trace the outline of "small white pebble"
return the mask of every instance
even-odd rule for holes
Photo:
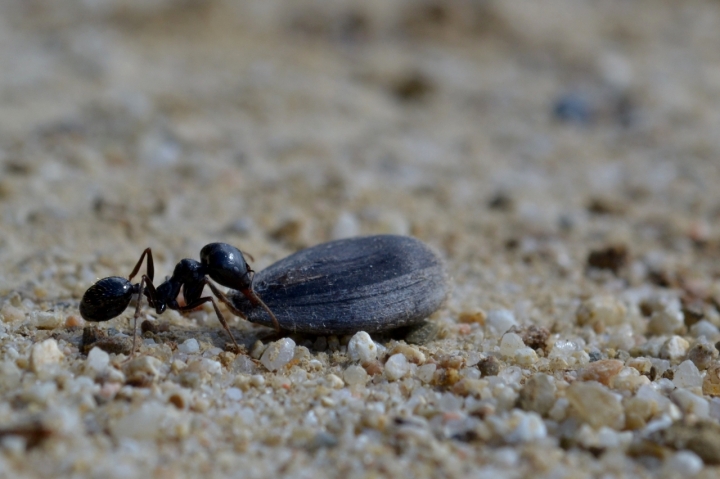
[[[344,372],[343,377],[345,382],[351,386],[358,385],[363,385],[367,383],[369,376],[365,370],[365,369],[360,366],[356,365],[350,365]]]
[[[87,369],[94,372],[102,372],[108,367],[110,359],[109,354],[103,350],[97,347],[93,347],[89,353],[87,357],[86,364]]]
[[[258,374],[254,375],[252,375],[250,379],[250,385],[257,388],[265,385],[265,379],[262,375]]]
[[[253,345],[250,351],[250,357],[253,359],[259,360],[266,348],[266,346],[259,340],[257,340]]]
[[[515,409],[511,412],[507,425],[511,428],[504,438],[508,443],[512,444],[521,443],[543,439],[547,436],[547,430],[545,424],[540,416],[534,412],[526,412]]]
[[[123,368],[128,377],[143,376],[147,376],[152,378],[156,378],[160,376],[164,365],[159,359],[152,356],[140,356],[125,364]]]
[[[607,326],[612,326],[621,324],[625,319],[627,312],[626,308],[622,303],[612,296],[596,296],[585,301],[581,304],[576,313],[576,319],[579,325],[590,325],[603,330]]]
[[[378,351],[376,345],[368,333],[363,331],[361,331],[353,335],[348,344],[348,354],[351,360],[355,361],[359,361],[364,364],[377,360]]]
[[[403,354],[395,354],[388,359],[385,365],[384,373],[388,380],[393,381],[403,378],[410,370],[409,364],[406,358]]]
[[[663,466],[664,471],[668,473],[668,477],[689,477],[698,474],[702,469],[704,465],[702,459],[696,454],[688,450],[684,450],[678,452],[667,458]]]
[[[64,319],[60,314],[56,312],[44,311],[40,311],[36,312],[32,312],[30,316],[33,321],[38,329],[49,330],[58,328],[64,324]]]
[[[283,338],[269,345],[265,350],[260,360],[263,365],[270,371],[275,371],[279,370],[289,363],[294,358],[295,342],[289,338]]]
[[[12,305],[7,301],[0,310],[0,316],[2,319],[2,321],[8,323],[21,321],[25,319],[25,313],[20,309]]]
[[[33,372],[37,372],[51,365],[58,363],[64,356],[55,339],[50,338],[40,343],[37,343],[32,346],[30,358],[30,366]]]
[[[196,357],[189,361],[187,370],[190,372],[201,373],[207,373],[211,375],[219,375],[222,371],[222,366],[220,362],[206,358],[198,358]]]
[[[417,370],[417,378],[421,381],[425,383],[431,382],[435,372],[437,368],[436,364],[429,363],[419,367]]]
[[[238,401],[242,399],[243,395],[242,391],[238,388],[234,387],[231,387],[226,390],[226,395],[229,400],[234,401]]]
[[[532,348],[528,347],[524,347],[519,349],[515,353],[514,357],[518,365],[526,367],[531,365],[537,362],[538,358],[537,354]]]
[[[328,374],[326,378],[330,387],[337,389],[344,387],[344,382],[341,378],[336,375],[331,373],[332,374]]]
[[[111,427],[111,432],[116,438],[129,437],[136,439],[143,440],[155,439],[163,434],[162,424],[168,414],[168,406],[162,404],[157,402],[148,402],[143,404],[137,409],[118,419]]]
[[[495,310],[492,310],[487,313],[486,324],[489,331],[493,333],[497,336],[501,335],[517,324],[514,314],[510,310],[502,309]]]
[[[707,400],[694,394],[686,389],[676,389],[671,393],[670,398],[681,410],[685,415],[692,414],[700,418],[707,418],[709,415],[709,410],[710,406]]]
[[[702,387],[703,378],[698,369],[692,361],[686,360],[681,363],[674,372],[673,380],[672,381],[676,388],[689,388]]]
[[[675,361],[685,357],[690,346],[687,340],[679,336],[673,336],[664,343],[660,350],[660,357],[667,360]]]
[[[193,354],[199,352],[200,348],[198,341],[194,338],[188,339],[178,346],[178,351],[182,353],[189,354]]]
[[[720,331],[714,324],[704,319],[699,321],[690,327],[690,333],[692,336],[697,338],[703,336],[711,340],[714,340],[720,336]]]
[[[514,357],[516,352],[520,349],[526,347],[522,339],[518,334],[514,333],[507,333],[504,334],[500,343],[500,352],[503,356],[508,357]]]
[[[308,362],[308,369],[310,370],[314,370],[318,371],[322,369],[323,365],[322,362],[316,359],[313,359]]]
[[[648,333],[659,335],[666,334],[672,334],[684,327],[684,316],[682,312],[673,308],[667,308],[667,309],[655,312],[651,316],[648,325]]]

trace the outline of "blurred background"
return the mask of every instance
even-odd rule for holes
[[[502,304],[530,317],[542,301],[520,304],[530,290],[556,297],[559,286],[571,289],[564,297],[573,298],[590,250],[616,244],[629,249],[632,268],[624,280],[640,283],[659,271],[672,275],[691,264],[698,275],[716,274],[714,240],[718,234],[720,159],[720,3],[635,0],[512,2],[493,0],[295,0],[5,0],[0,5],[0,293],[16,290],[39,297],[76,300],[96,277],[127,274],[144,247],[152,246],[162,278],[181,257],[195,257],[207,241],[227,241],[253,254],[257,270],[299,248],[340,237],[376,233],[413,234],[433,245],[448,259],[456,285],[451,307]]]

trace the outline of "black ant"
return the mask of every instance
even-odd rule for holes
[[[225,319],[212,296],[201,296],[205,285],[209,286],[214,295],[221,301],[235,314],[246,319],[246,315],[237,309],[227,297],[213,283],[208,280],[208,276],[219,284],[242,293],[253,306],[260,306],[269,314],[276,330],[280,331],[279,323],[273,313],[253,290],[253,271],[247,263],[241,251],[230,245],[223,243],[212,243],[203,247],[200,253],[201,262],[191,259],[183,259],[176,266],[172,275],[156,288],[153,284],[154,272],[154,264],[151,249],[146,248],[128,278],[114,276],[101,279],[86,291],[80,303],[80,313],[85,320],[95,322],[107,321],[119,315],[128,307],[133,295],[139,295],[134,317],[133,336],[133,355],[135,350],[137,320],[140,314],[141,298],[145,295],[150,306],[156,309],[157,314],[163,313],[167,308],[182,312],[192,310],[207,302],[211,302],[220,322],[229,335],[236,349],[239,347]],[[140,283],[132,283],[146,257],[147,261],[146,274],[142,275]],[[180,306],[177,301],[181,288],[185,299],[185,306]]]

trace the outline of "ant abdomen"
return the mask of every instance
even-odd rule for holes
[[[121,277],[114,276],[101,279],[98,281],[85,292],[80,303],[80,311],[81,315],[85,320],[93,322],[100,322],[109,320],[119,315],[127,308],[136,289],[128,279]]]

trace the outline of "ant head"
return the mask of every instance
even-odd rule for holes
[[[211,243],[202,248],[200,255],[202,264],[206,272],[214,281],[223,286],[240,291],[249,289],[252,285],[252,279],[250,275],[251,270],[247,264],[242,252],[233,246],[223,243]]]
[[[80,313],[85,320],[95,322],[107,321],[119,315],[127,308],[134,293],[135,289],[130,281],[122,277],[107,277],[98,281],[85,292],[80,303]]]
[[[180,288],[176,284],[169,279],[167,279],[156,288],[154,296],[148,295],[148,301],[151,307],[155,308],[157,314],[162,314],[167,308],[168,301],[172,300],[173,296],[177,296],[177,292],[173,293],[174,288]]]
[[[158,314],[162,314],[166,309],[166,304],[164,303],[156,303],[155,306],[157,315]]]

